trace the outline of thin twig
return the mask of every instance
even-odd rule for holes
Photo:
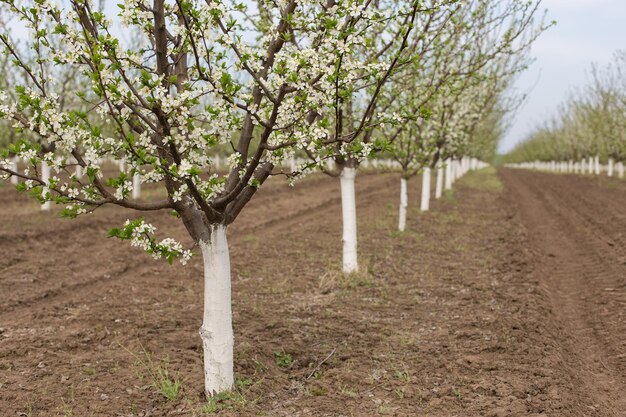
[[[305,380],[309,380],[314,374],[326,361],[332,357],[335,352],[336,352],[337,348],[334,348],[329,355],[322,360],[313,370],[308,376]]]

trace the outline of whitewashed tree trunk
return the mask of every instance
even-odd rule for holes
[[[43,161],[41,164],[41,179],[44,184],[48,184],[50,177],[50,167],[47,162]],[[51,209],[51,201],[47,201],[41,205],[41,209],[47,211]],[[44,186],[42,191],[42,195],[44,196],[49,193],[50,189],[46,186]]]
[[[448,163],[450,167],[450,174],[449,179],[451,188],[456,178],[455,177],[456,172],[455,169],[455,161],[454,159],[450,159],[448,162]]]
[[[135,199],[139,199],[141,194],[141,184],[140,175],[136,173],[133,175],[132,186],[132,198]]]
[[[595,173],[596,175],[600,175],[600,165],[599,158],[600,157],[596,156],[594,161],[595,167]]]
[[[16,156],[12,158],[11,163],[11,170],[15,172],[19,171],[18,170],[18,157]],[[17,176],[13,175],[12,177],[11,175],[11,184],[15,185],[19,184],[18,183],[19,178]]]
[[[424,170],[422,176],[422,189],[420,211],[428,211],[429,209],[430,198],[431,186],[431,169],[427,167]]]
[[[204,309],[202,326],[200,330],[200,336],[203,341],[205,393],[209,396],[232,389],[234,384],[233,363],[233,351],[234,341],[232,324],[230,260],[225,225],[211,225],[210,242],[199,241],[199,245],[203,256],[204,268]]]
[[[435,198],[437,199],[441,198],[443,191],[444,174],[444,170],[441,163],[440,162],[437,166],[437,174],[436,183]]]
[[[617,172],[619,178],[624,178],[624,163],[620,161],[616,164]]]
[[[357,250],[357,229],[356,212],[355,189],[355,183],[356,169],[351,167],[344,167],[340,176],[342,209],[343,227],[343,273],[350,273],[358,271]]]
[[[83,167],[80,165],[76,165],[75,171],[75,175],[77,179],[81,179],[83,176]]]
[[[607,175],[610,177],[612,177],[614,172],[614,160],[611,158],[609,158],[608,162],[607,171]]]
[[[406,225],[406,219],[408,203],[407,188],[407,180],[402,177],[400,184],[400,197],[399,218],[399,222],[398,227],[400,232],[405,231]]]
[[[446,161],[445,174],[445,190],[451,190],[452,186],[452,160],[448,160]]]

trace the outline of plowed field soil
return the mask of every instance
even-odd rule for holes
[[[62,220],[40,210],[34,202],[5,185],[0,187],[0,416],[334,416],[626,416],[626,181],[488,169],[470,173],[455,184],[455,190],[431,204],[431,212],[419,213],[419,180],[409,181],[410,207],[406,233],[396,233],[399,185],[398,174],[360,173],[357,179],[360,272],[348,277],[341,275],[341,223],[338,179],[312,175],[291,188],[278,181],[266,185],[229,229],[233,277],[236,391],[209,401],[202,394],[202,347],[198,333],[202,317],[202,264],[198,255],[184,268],[156,261],[125,243],[106,238],[106,232],[137,213],[107,207],[77,220]],[[178,221],[166,213],[144,213],[147,220],[157,225],[159,233],[190,242]],[[178,382],[179,390],[172,389],[165,381]]]

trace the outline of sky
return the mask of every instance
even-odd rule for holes
[[[539,126],[557,112],[558,106],[566,99],[568,92],[575,88],[584,86],[591,78],[591,64],[606,65],[611,61],[613,53],[619,49],[626,50],[626,0],[543,0],[542,8],[548,10],[546,21],[556,20],[557,24],[542,35],[533,46],[531,54],[536,60],[527,71],[518,78],[514,87],[521,92],[528,92],[529,96],[514,118],[511,127],[500,143],[500,152],[507,152],[519,141],[528,136],[535,127]]]

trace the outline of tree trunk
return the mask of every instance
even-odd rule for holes
[[[133,176],[132,184],[133,184],[132,194],[132,198],[134,199],[138,199],[140,198],[141,190],[141,186],[140,175],[136,173]]]
[[[356,213],[355,190],[355,184],[356,168],[350,167],[343,167],[340,178],[343,225],[343,273],[350,273],[358,271],[357,250],[357,228]]]
[[[595,159],[595,173],[596,175],[600,175],[600,167],[599,156],[596,156]]]
[[[611,158],[610,157],[608,161],[607,174],[610,178],[611,177],[613,176],[614,168],[614,160]]]
[[[454,162],[450,159],[449,158],[446,162],[445,174],[445,190],[451,190],[452,186],[452,162]]]
[[[431,184],[431,169],[427,167],[424,170],[422,176],[422,189],[420,211],[428,211],[429,209],[430,198]]]
[[[406,225],[406,218],[408,202],[407,193],[407,183],[406,179],[402,176],[400,184],[401,185],[400,190],[400,196],[399,219],[399,223],[398,227],[400,232],[404,232]]]
[[[455,184],[454,183],[459,177],[459,171],[458,162],[456,159],[452,159],[450,163],[451,163],[451,184]]]
[[[435,197],[437,199],[441,198],[443,190],[443,182],[444,178],[443,177],[444,171],[441,163],[438,163],[437,168],[436,188]]]
[[[42,161],[41,166],[41,179],[44,184],[47,184],[43,188],[42,195],[45,196],[49,193],[49,189],[47,185],[50,178],[50,167],[46,161]],[[51,209],[51,201],[47,201],[41,205],[41,209],[47,211]]]
[[[232,389],[234,384],[233,365],[233,339],[231,297],[231,282],[230,261],[225,224],[211,225],[209,242],[200,241],[199,245],[203,256],[204,268],[204,310],[202,327],[200,329],[200,336],[203,343],[205,392],[208,397]]]
[[[617,163],[617,169],[618,177],[620,178],[624,178],[624,163],[620,161],[620,162]]]
[[[12,158],[11,165],[11,170],[15,172],[19,171],[18,170],[18,157],[16,156]],[[12,177],[11,175],[11,184],[15,185],[19,184],[18,183],[19,178],[17,176],[13,175]]]

